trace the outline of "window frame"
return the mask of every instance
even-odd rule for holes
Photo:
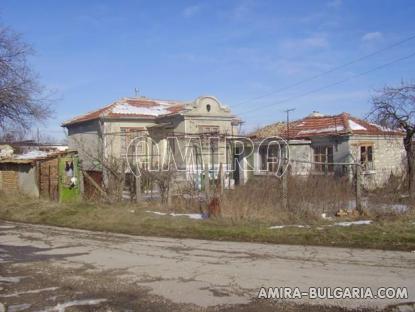
[[[359,160],[365,171],[374,170],[374,145],[369,143],[364,143],[366,144],[360,144],[359,147]]]
[[[282,152],[280,152],[279,148],[281,147],[277,144],[270,144],[272,145],[268,145],[260,146],[258,153],[260,158],[260,172],[275,173],[276,173],[279,166],[277,165],[279,156],[283,157]]]
[[[146,132],[144,127],[120,127],[121,139],[121,143],[120,147],[121,155],[125,157],[132,156],[139,156],[141,157],[146,155],[140,154],[141,155],[136,155],[135,146],[132,154],[128,154],[128,152],[127,148],[131,141],[136,138],[138,133],[141,136],[145,136]]]
[[[329,144],[325,144],[327,145],[317,145],[312,147],[313,151],[313,170],[316,172],[323,173],[327,172],[328,173],[333,173],[334,171],[334,146]]]
[[[199,130],[199,133],[202,134],[219,134],[220,132],[220,126],[216,125],[200,125],[198,126]]]

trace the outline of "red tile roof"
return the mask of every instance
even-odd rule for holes
[[[287,127],[286,123],[278,123],[270,125],[258,130],[250,136],[254,138],[263,138],[267,136],[279,136],[294,139],[308,139],[312,137],[319,136],[348,135],[356,134],[365,135],[403,135],[401,131],[394,130],[351,116],[347,113],[343,113],[338,115],[327,116],[314,113],[302,119],[295,121],[289,123],[289,127]],[[288,132],[287,128],[289,128],[289,136]]]
[[[67,126],[73,124],[97,119],[102,117],[109,118],[138,118],[151,119],[181,112],[185,110],[185,102],[169,101],[150,99],[142,97],[143,98],[123,98],[97,110],[75,117],[63,123],[63,126]]]

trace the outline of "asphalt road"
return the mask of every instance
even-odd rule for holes
[[[415,302],[415,252],[405,252],[280,245],[132,236],[45,226],[0,222],[0,302],[9,307],[9,311],[98,311],[234,311],[270,310],[295,311],[298,303],[309,306],[324,305],[328,311],[339,311],[344,309],[333,307],[366,308],[376,310],[404,302]],[[360,300],[356,299],[325,299],[313,300],[304,298],[291,301],[255,300],[261,287],[298,287],[305,291],[310,287],[369,287],[374,290],[380,287],[407,287],[409,298],[405,300],[385,299]]]

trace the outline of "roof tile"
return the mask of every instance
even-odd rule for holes
[[[63,126],[67,126],[73,124],[97,119],[101,117],[112,118],[128,118],[135,117],[139,118],[152,119],[163,116],[178,113],[185,110],[185,102],[159,100],[144,98],[122,98],[102,108],[73,118],[63,123]]]
[[[391,129],[351,116],[347,113],[342,113],[338,115],[324,116],[321,116],[312,115],[296,121],[290,122],[288,128],[286,123],[276,123],[262,128],[251,134],[251,137],[256,138],[263,138],[267,136],[279,136],[287,138],[304,139],[308,139],[314,136],[327,136],[353,134],[368,135],[402,135],[401,131]]]

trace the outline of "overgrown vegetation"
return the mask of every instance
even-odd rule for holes
[[[222,217],[203,220],[192,220],[186,217],[160,216],[146,211],[163,211],[163,206],[153,202],[145,202],[139,205],[124,203],[117,204],[89,203],[84,202],[64,204],[41,200],[1,195],[0,218],[6,220],[62,226],[92,230],[106,231],[138,235],[164,236],[170,237],[276,243],[283,244],[315,245],[403,250],[415,250],[415,215],[411,210],[403,214],[391,214],[377,215],[373,224],[369,225],[344,227],[332,226],[333,221],[325,220],[318,216],[320,212],[334,209],[342,205],[341,201],[349,200],[349,195],[345,194],[340,197],[338,186],[321,185],[311,179],[310,180],[290,181],[292,193],[291,202],[292,211],[281,211],[276,204],[279,195],[274,192],[266,192],[261,185],[264,181],[258,180],[225,195],[222,201]],[[317,189],[313,197],[310,190],[305,192],[303,186],[308,183],[316,184],[316,189],[326,188],[324,193],[333,195],[326,200]],[[290,227],[279,229],[270,229],[270,225],[295,223],[310,224],[310,227],[302,228]],[[295,202],[306,204],[307,209],[294,205]],[[272,187],[279,181],[273,180],[268,187]],[[176,202],[175,212],[181,212]],[[317,209],[316,213],[311,209]]]
[[[352,187],[346,179],[326,176],[289,177],[288,184],[288,202],[289,200],[288,209],[283,209],[282,204],[282,194],[281,179],[267,176],[250,179],[247,184],[240,186],[234,190],[225,193],[222,202],[222,208],[223,216],[235,220],[252,220],[269,221],[284,224],[319,222],[322,213],[334,216],[335,212],[342,208],[345,208],[354,198]]]

